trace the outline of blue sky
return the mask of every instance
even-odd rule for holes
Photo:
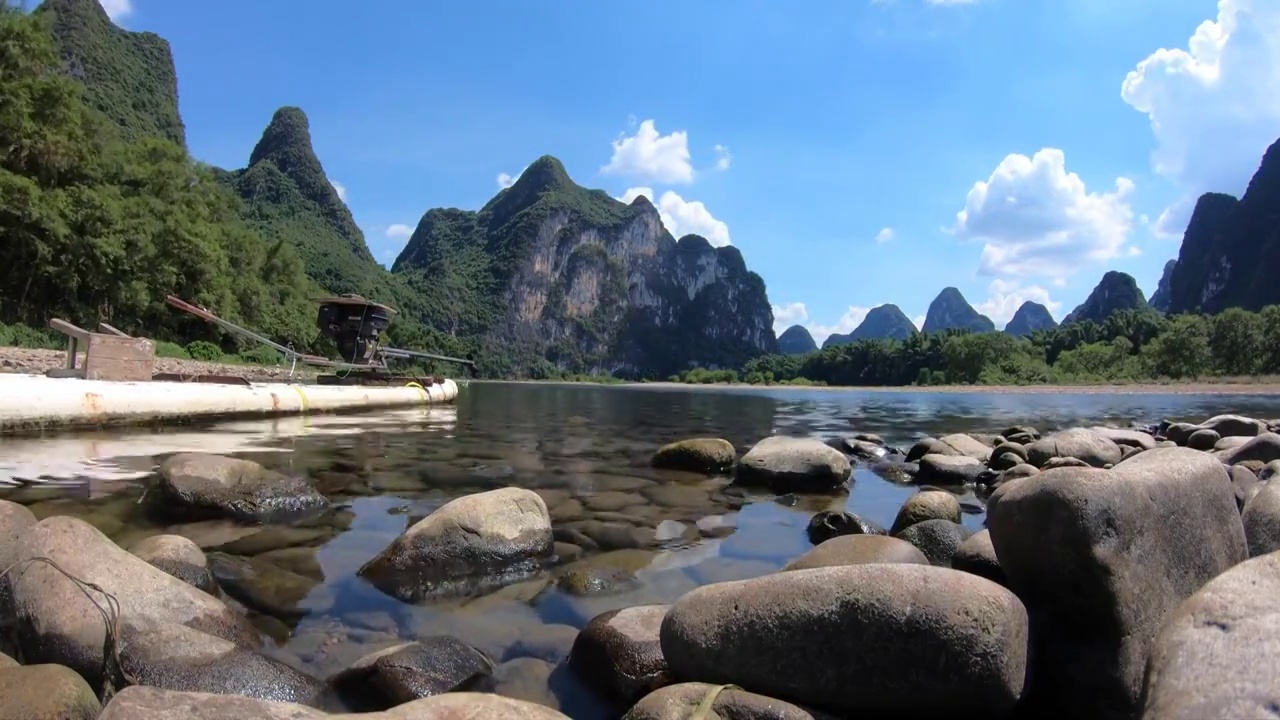
[[[298,104],[310,117],[317,153],[344,195],[376,256],[389,264],[425,210],[439,206],[477,208],[538,155],[559,156],[576,182],[622,197],[649,194],[674,235],[695,232],[735,245],[766,282],[780,330],[797,321],[818,336],[851,330],[871,306],[893,301],[918,322],[941,287],[954,285],[1001,326],[1025,298],[1044,301],[1059,319],[1081,301],[1108,268],[1130,272],[1150,295],[1165,261],[1176,256],[1191,200],[1207,189],[1240,194],[1268,144],[1280,137],[1280,3],[1273,0],[653,0],[647,3],[387,0],[359,5],[333,0],[223,0],[214,4],[165,0],[101,0],[122,26],[161,33],[173,45],[190,148],[198,158],[228,168],[241,167],[276,107]]]

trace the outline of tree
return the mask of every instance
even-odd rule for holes
[[[1209,344],[1214,364],[1221,372],[1230,375],[1253,375],[1259,372],[1263,365],[1264,342],[1262,320],[1260,315],[1237,308],[1231,308],[1212,318],[1209,324]]]
[[[1202,315],[1181,315],[1172,319],[1167,329],[1147,346],[1147,355],[1155,373],[1175,379],[1186,378],[1197,379],[1209,371],[1212,358],[1209,346],[1208,324]]]

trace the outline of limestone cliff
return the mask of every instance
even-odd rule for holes
[[[1134,278],[1129,274],[1117,271],[1108,271],[1082,304],[1078,306],[1064,318],[1062,324],[1067,325],[1074,322],[1091,321],[1098,324],[1104,323],[1112,314],[1125,310],[1145,310],[1148,305]]]
[[[1172,259],[1167,261],[1163,269],[1162,274],[1155,291],[1150,297],[1149,302],[1150,307],[1161,312],[1168,312],[1171,299],[1171,281],[1174,270],[1177,264],[1177,259]]]
[[[480,336],[492,373],[540,375],[553,369],[582,372],[604,370],[627,377],[663,377],[691,367],[739,367],[751,357],[777,351],[772,312],[761,277],[747,269],[740,252],[734,247],[713,248],[703,237],[688,235],[676,242],[663,226],[657,209],[643,196],[627,205],[602,192],[576,186],[558,160],[546,155],[529,166],[513,186],[504,189],[478,212],[441,208],[426,212],[392,269],[418,291],[426,304],[425,322],[448,333]]]
[[[1056,328],[1058,325],[1045,305],[1031,301],[1025,301],[1017,310],[1014,315],[1006,325],[1003,331],[1009,334],[1023,337],[1028,336],[1037,331]]]
[[[850,333],[845,335],[833,334],[823,344],[823,348],[852,343],[864,339],[884,339],[905,340],[918,330],[896,304],[885,304],[871,309],[860,324]]]
[[[988,317],[977,312],[967,301],[956,287],[945,287],[930,304],[922,330],[925,333],[934,333],[949,329],[959,329],[977,332],[994,332],[995,328],[994,324]]]
[[[808,329],[800,325],[793,325],[778,336],[778,348],[780,353],[794,355],[801,355],[816,351],[818,348],[815,341]]]

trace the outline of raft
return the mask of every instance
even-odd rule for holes
[[[0,433],[121,425],[201,421],[237,417],[263,417],[348,412],[436,405],[455,401],[460,390],[455,380],[447,379],[426,385],[415,383],[389,387],[272,383],[225,384],[217,383],[148,381],[134,382],[55,378],[31,374],[0,374]]]

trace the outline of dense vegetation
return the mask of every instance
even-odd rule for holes
[[[1101,324],[1084,321],[1036,332],[1025,339],[1001,332],[979,333],[955,329],[933,334],[917,333],[905,341],[867,340],[828,348],[806,356],[774,355],[755,359],[733,375],[696,369],[675,378],[686,382],[809,383],[852,386],[887,386],[961,384],[1017,385],[1054,383],[1063,384],[1197,379],[1213,376],[1238,377],[1280,373],[1280,306],[1270,306],[1255,314],[1235,307],[1213,317],[1191,314],[1167,317],[1150,310],[1124,310],[1111,315]]]

